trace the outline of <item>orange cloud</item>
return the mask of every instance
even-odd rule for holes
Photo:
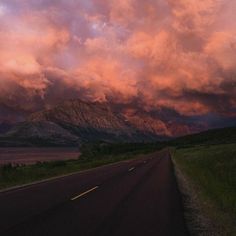
[[[105,0],[71,1],[24,1],[23,5],[15,1],[10,1],[3,0],[0,12],[0,93],[0,100],[6,102],[10,99],[25,105],[25,96],[12,96],[18,93],[19,89],[23,90],[37,110],[37,103],[41,107],[53,103],[60,97],[67,98],[72,96],[92,100],[106,101],[111,100],[122,104],[135,103],[142,103],[142,108],[151,110],[170,109],[182,115],[191,116],[212,113],[223,114],[233,114],[236,108],[235,85],[235,66],[236,34],[234,29],[236,17],[232,10],[236,8],[234,0],[225,1],[221,0],[158,0],[136,1],[132,0],[112,1]],[[58,95],[52,88],[57,88]]]
[[[205,52],[213,58],[218,62],[220,67],[221,67],[225,70],[230,70],[236,68],[236,31],[226,31],[221,32],[214,32],[209,39],[208,42],[205,47]]]

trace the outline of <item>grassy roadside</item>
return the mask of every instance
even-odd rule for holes
[[[45,162],[27,166],[18,166],[6,165],[0,167],[0,189],[3,189],[11,187],[25,184],[46,179],[76,172],[93,168],[121,161],[130,159],[139,158],[141,154],[150,153],[162,148],[162,146],[154,145],[139,145],[139,149],[135,148],[134,144],[130,145],[104,146],[98,145],[88,146],[84,147],[84,153],[79,160],[59,161]]]
[[[183,174],[189,181],[193,187],[199,201],[202,213],[214,223],[214,235],[236,235],[235,218],[236,220],[236,144],[226,144],[222,145],[200,146],[189,148],[175,149],[173,152],[173,157],[176,164]]]

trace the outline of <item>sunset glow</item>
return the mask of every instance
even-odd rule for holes
[[[236,0],[147,0],[143,1],[133,0],[56,0],[21,0],[0,0],[0,104],[1,114],[0,121],[7,120],[17,121],[22,115],[45,108],[50,108],[61,101],[72,98],[80,98],[84,100],[106,102],[122,106],[126,109],[153,111],[165,117],[167,121],[180,119],[182,124],[200,125],[204,127],[224,126],[232,123],[236,117],[236,32],[235,28],[236,16]]]

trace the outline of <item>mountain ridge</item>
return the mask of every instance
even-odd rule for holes
[[[147,112],[123,110],[114,108],[110,103],[88,102],[77,99],[71,99],[63,102],[52,108],[33,113],[23,122],[18,124],[5,134],[0,136],[0,146],[6,146],[10,141],[10,145],[23,145],[50,146],[78,146],[82,143],[91,142],[98,142],[102,141],[107,142],[151,142],[167,140],[197,132],[189,126],[180,124],[174,121],[162,120],[157,115],[153,115]]]
[[[160,135],[150,129],[145,130],[140,128],[126,116],[124,114],[113,111],[108,103],[86,102],[77,99],[65,101],[51,109],[45,110],[31,114],[26,121],[18,125],[8,132],[5,137],[17,140],[27,140],[27,142],[34,144],[46,143],[65,146],[70,145],[78,145],[84,142],[95,142],[99,141],[114,142],[145,142],[161,140],[167,137],[160,132]],[[38,140],[36,142],[30,140]]]

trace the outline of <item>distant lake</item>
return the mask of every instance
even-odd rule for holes
[[[76,159],[78,158],[80,154],[78,149],[74,148],[0,148],[0,165],[9,164],[7,163],[18,164],[23,164],[27,165],[34,164],[37,162],[45,162],[59,160],[67,160]]]

